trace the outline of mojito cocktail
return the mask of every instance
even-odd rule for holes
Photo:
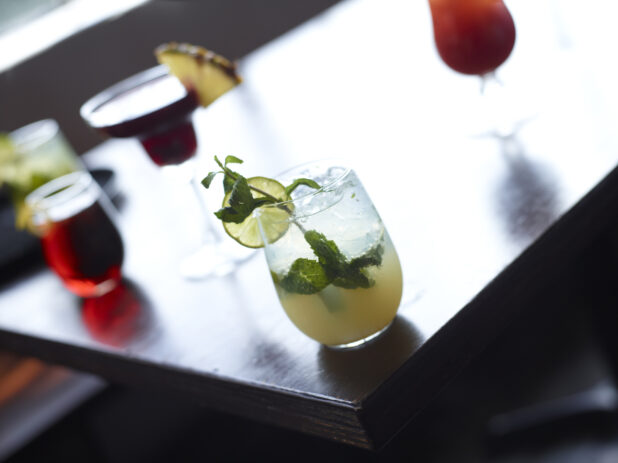
[[[222,222],[227,234],[245,247],[264,248],[271,275],[281,303],[292,322],[305,334],[325,345],[335,347],[353,347],[364,343],[384,331],[395,317],[402,296],[402,271],[393,244],[369,197],[354,172],[331,162],[311,163],[288,171],[277,178],[257,177],[246,178],[229,166],[244,162],[234,156],[227,156],[223,162],[214,156],[220,170],[211,172],[201,182],[208,189],[218,174],[223,174],[224,197],[222,207],[215,214]]]
[[[370,199],[355,173],[350,169],[323,164],[312,164],[295,169],[285,174],[280,180],[285,184],[299,177],[312,179],[320,185],[319,189],[302,186],[294,191],[290,200],[282,203],[266,205],[255,211],[262,236],[266,257],[279,299],[290,320],[306,335],[327,346],[351,347],[362,343],[376,336],[388,327],[396,315],[402,295],[402,272],[398,257],[390,237]],[[285,214],[278,212],[286,209],[290,212]]]

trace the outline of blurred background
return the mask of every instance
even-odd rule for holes
[[[100,138],[86,127],[79,115],[79,108],[86,100],[102,89],[137,72],[157,64],[153,51],[157,45],[173,40],[208,44],[210,48],[231,59],[238,59],[332,5],[336,0],[316,0],[309,2],[291,2],[283,0],[270,0],[260,3],[247,0],[200,0],[188,1],[166,0],[112,0],[103,2],[94,0],[2,0],[0,22],[0,130],[10,131],[36,120],[54,117],[79,154],[101,142]]]
[[[0,459],[13,462],[44,461],[200,461],[210,458],[219,461],[279,460],[314,461],[319,458],[365,461],[613,462],[618,461],[617,396],[614,384],[615,358],[614,334],[616,298],[613,289],[615,231],[612,227],[588,253],[581,266],[538,297],[537,301],[451,384],[441,392],[437,400],[396,437],[379,455],[210,411],[181,397],[157,390],[139,391],[11,353],[0,351]],[[231,0],[0,0],[0,131],[10,131],[36,120],[52,117],[58,121],[67,139],[80,154],[101,142],[101,138],[87,127],[78,115],[81,104],[100,89],[155,64],[154,46],[172,40],[203,44],[232,59],[238,59],[337,3],[333,0],[314,0],[310,2]],[[6,247],[0,272],[0,290],[21,274],[42,265],[39,249],[24,235],[15,236],[11,208],[3,207],[0,240],[24,240],[25,244]]]

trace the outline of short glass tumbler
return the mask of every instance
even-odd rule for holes
[[[52,119],[46,119],[29,124],[10,133],[10,137],[19,156],[19,165],[15,168],[22,171],[21,176],[28,174],[32,181],[28,182],[29,191],[52,179],[74,171],[84,169],[81,160],[63,135],[57,122]]]
[[[111,217],[112,205],[103,191],[87,172],[75,172],[55,179],[40,187],[27,196],[26,203],[32,212],[31,226],[40,237],[44,256],[47,263],[55,272],[70,291],[82,297],[93,297],[105,294],[117,286],[121,279],[121,268],[124,256],[124,249],[121,237]]]
[[[376,337],[387,329],[396,315],[402,297],[402,273],[399,259],[388,233],[371,200],[353,170],[336,166],[329,162],[303,165],[286,172],[277,178],[284,186],[299,178],[310,178],[322,187],[317,190],[303,185],[295,190],[291,201],[263,207],[255,211],[265,248],[266,257],[280,302],[291,321],[307,336],[329,347],[342,348],[356,347]]]

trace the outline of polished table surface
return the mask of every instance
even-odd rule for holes
[[[340,353],[323,347],[300,334],[281,310],[261,250],[228,275],[200,281],[184,281],[177,272],[179,261],[198,237],[200,214],[167,175],[153,167],[135,140],[108,140],[84,156],[89,167],[112,167],[120,194],[118,219],[126,246],[125,276],[131,310],[100,321],[80,309],[82,302],[65,290],[50,271],[42,270],[2,285],[0,297],[0,346],[130,384],[174,390],[195,398],[199,404],[363,447],[377,448],[385,444],[517,315],[526,314],[534,324],[535,293],[554,283],[608,224],[616,210],[618,187],[614,167],[618,158],[616,73],[604,34],[613,15],[597,13],[613,6],[599,1],[589,3],[545,1],[509,3],[519,32],[513,56],[498,71],[501,84],[489,83],[482,96],[478,79],[455,74],[441,63],[434,48],[427,4],[405,0],[348,0],[238,61],[244,83],[195,117],[200,142],[198,177],[213,167],[212,155],[233,154],[247,161],[239,170],[248,175],[270,175],[301,162],[335,156],[354,166],[384,220],[400,256],[404,273],[404,296],[397,318],[387,334],[363,349]],[[213,210],[220,199],[208,192],[204,196]],[[516,135],[508,137],[503,127],[517,127]]]

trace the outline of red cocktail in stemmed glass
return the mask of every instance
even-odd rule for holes
[[[500,86],[494,85],[488,89],[488,83],[496,83],[495,72],[510,56],[514,47],[516,36],[515,24],[511,15],[503,0],[428,0],[432,19],[435,44],[440,57],[445,64],[453,70],[461,74],[481,77],[482,98],[474,104],[475,108],[470,108],[462,125],[471,123],[475,126],[471,130],[477,134],[498,134],[501,138],[512,135],[518,123],[513,122],[513,115],[508,112],[513,110],[513,102],[506,102],[507,96]],[[482,109],[478,114],[482,120],[477,120],[473,112]]]
[[[200,104],[197,93],[193,90],[188,89],[174,76],[169,73],[166,66],[160,65],[137,74],[110,87],[88,100],[81,108],[80,112],[82,117],[90,126],[109,137],[120,138],[137,138],[152,161],[160,167],[173,169],[177,166],[181,166],[195,191],[196,198],[204,214],[203,223],[207,228],[203,234],[205,238],[201,248],[183,262],[180,269],[184,277],[195,279],[224,274],[232,270],[236,264],[247,257],[246,253],[241,254],[219,238],[209,219],[206,207],[200,195],[201,191],[193,174],[193,164],[197,151],[197,141],[192,119],[193,114]]]
[[[460,73],[472,75],[487,76],[494,72],[509,56],[514,46],[516,33],[514,22],[510,13],[502,0],[429,0],[433,24],[434,38],[440,57],[450,68]]]
[[[197,150],[197,142],[192,120],[192,115],[199,105],[198,97],[194,91],[188,91],[174,76],[170,75],[166,67],[161,65],[135,75],[103,91],[84,104],[81,109],[81,115],[90,126],[112,138],[137,138],[140,142],[153,162],[159,166],[179,165],[193,158]]]

